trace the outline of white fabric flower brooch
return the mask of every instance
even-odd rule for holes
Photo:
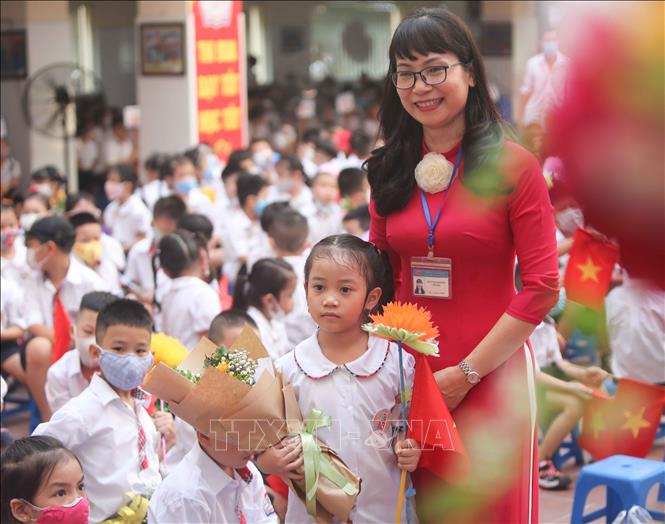
[[[430,152],[425,155],[415,168],[415,178],[418,186],[424,191],[430,193],[437,193],[448,188],[454,171],[454,165],[441,154]]]

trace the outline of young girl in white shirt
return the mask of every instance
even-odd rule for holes
[[[179,340],[191,351],[202,337],[207,335],[210,324],[217,314],[221,312],[221,304],[218,294],[202,279],[208,268],[205,238],[184,229],[177,229],[174,233],[164,236],[158,244],[160,266],[167,276],[172,279],[168,289],[161,300],[161,316],[163,332]]]
[[[292,267],[285,260],[270,258],[264,258],[254,264],[250,273],[246,274],[242,269],[239,274],[234,288],[233,307],[246,311],[258,326],[261,338],[272,359],[276,360],[290,350],[284,320],[285,316],[293,310],[294,302],[293,297],[297,279]]]
[[[399,385],[400,381],[398,348],[394,343],[369,335],[361,327],[378,306],[391,298],[392,278],[388,263],[373,245],[349,234],[328,237],[314,246],[304,266],[308,308],[318,327],[318,332],[276,362],[286,383],[292,385],[304,418],[315,408],[331,418],[332,424],[315,432],[318,438],[336,452],[363,481],[362,489],[349,519],[355,522],[388,522],[393,521],[402,470],[412,471],[416,469],[421,453],[412,439],[403,440],[397,429],[400,424]],[[258,465],[265,473],[275,473],[288,478],[303,478],[297,471],[303,464],[299,440],[285,440],[284,445],[271,448],[258,457]],[[289,496],[286,522],[314,522],[299,499]],[[415,359],[406,353],[404,362],[408,387],[413,383]]]

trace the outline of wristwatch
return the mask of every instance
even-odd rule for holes
[[[469,365],[466,360],[462,360],[458,365],[458,366],[462,371],[466,377],[468,383],[474,385],[479,383],[481,379],[480,374],[472,369]]]

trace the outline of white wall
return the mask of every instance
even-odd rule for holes
[[[182,151],[196,143],[198,135],[197,122],[194,33],[194,23],[190,2],[180,1],[159,2],[145,1],[138,1],[136,24],[136,69],[137,100],[141,110],[141,122],[139,138],[140,162],[154,152],[167,152]],[[140,24],[144,22],[177,22],[181,21],[185,23],[186,57],[186,74],[182,76],[143,76],[140,72],[140,60],[138,55],[140,46],[138,33]]]
[[[28,42],[28,67],[29,75],[33,75],[44,67],[59,62],[70,62],[74,61],[73,32],[70,21],[68,2],[63,0],[54,0],[49,2],[31,1],[26,2]],[[48,164],[56,166],[63,173],[65,168],[63,140],[45,136],[31,129],[30,133],[31,153],[31,170],[36,169]],[[74,144],[72,139],[70,146],[70,183],[75,178],[76,162],[74,152]]]
[[[7,139],[10,146],[12,156],[21,164],[24,176],[23,186],[27,185],[27,181],[31,165],[30,160],[30,132],[23,115],[21,104],[21,97],[26,81],[22,79],[3,79],[0,83],[0,111],[4,117],[8,128],[8,135]],[[7,0],[0,3],[0,11],[3,29],[26,29],[26,5],[24,1]]]
[[[134,27],[137,6],[135,1],[117,0],[115,1],[94,1],[89,3],[95,43],[96,70],[102,79],[108,104],[117,107],[136,104],[135,32]]]

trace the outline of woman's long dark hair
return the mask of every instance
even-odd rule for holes
[[[486,75],[480,53],[469,29],[460,18],[446,10],[437,8],[417,10],[402,21],[394,33],[389,51],[390,66],[384,84],[384,92],[380,110],[380,134],[384,141],[384,146],[373,151],[365,165],[377,212],[384,216],[404,208],[408,202],[416,185],[414,174],[415,167],[422,158],[423,126],[404,109],[390,77],[396,69],[397,58],[415,59],[417,54],[441,53],[450,52],[455,54],[475,80],[475,86],[470,88],[465,108],[465,132],[462,142],[464,154],[464,180],[468,181],[474,170],[483,164],[493,152],[497,151],[503,141],[502,119],[490,97]]]

